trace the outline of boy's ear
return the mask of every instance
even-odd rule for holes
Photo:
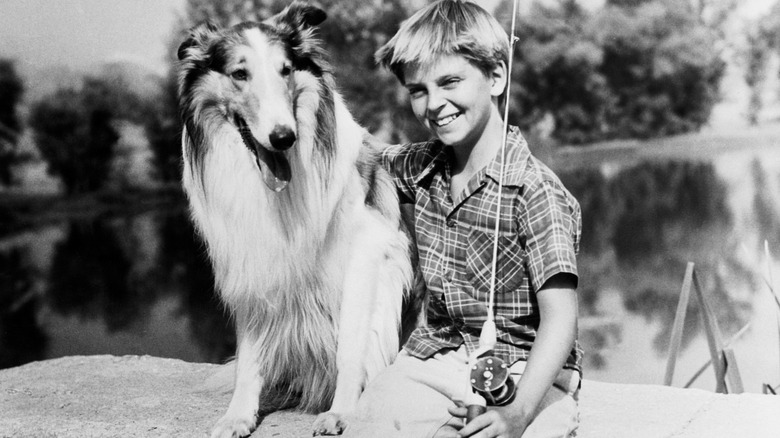
[[[503,94],[506,89],[507,83],[508,81],[506,64],[501,60],[493,69],[490,73],[490,79],[492,80],[491,91],[491,95],[494,97],[498,97]]]

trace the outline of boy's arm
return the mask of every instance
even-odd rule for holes
[[[410,154],[406,152],[406,145],[386,143],[374,136],[365,129],[362,138],[363,146],[363,150],[375,156],[379,163],[391,176],[398,192],[400,204],[408,204],[414,202],[414,189],[409,181],[409,176],[414,170],[411,160]]]
[[[577,330],[577,302],[575,276],[568,274],[558,274],[549,279],[537,293],[537,298],[541,315],[540,326],[524,372],[517,385],[517,395],[510,405],[490,409],[484,414],[474,419],[459,432],[459,436],[486,437],[505,436],[520,437],[532,419],[544,395],[551,389],[555,378],[563,366],[574,344]],[[462,412],[457,409],[453,409],[450,413],[459,417]]]

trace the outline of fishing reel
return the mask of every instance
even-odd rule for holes
[[[470,375],[470,381],[473,391],[482,396],[486,401],[487,405],[494,406],[502,406],[507,404],[513,400],[516,390],[515,382],[510,375],[510,370],[507,364],[501,359],[493,355],[493,351],[489,350],[478,358],[471,366]]]
[[[466,423],[483,414],[487,411],[487,406],[502,406],[508,404],[514,399],[517,388],[510,374],[509,366],[495,354],[494,349],[496,345],[496,325],[491,313],[488,313],[488,318],[482,327],[482,331],[479,336],[479,347],[469,356],[469,381],[478,403],[473,400],[466,404]]]
[[[487,406],[502,406],[508,404],[514,399],[516,392],[516,385],[510,374],[510,370],[507,364],[501,359],[494,355],[494,351],[490,348],[470,361],[470,383],[473,392],[481,397],[480,402],[467,404],[466,424],[487,411]]]

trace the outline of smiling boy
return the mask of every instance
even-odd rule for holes
[[[358,405],[357,420],[345,430],[348,436],[451,437],[572,437],[578,425],[577,398],[580,379],[582,352],[577,342],[577,252],[580,238],[581,222],[579,205],[553,172],[531,155],[525,141],[517,128],[509,129],[503,159],[501,155],[504,126],[498,103],[506,89],[509,44],[506,33],[491,15],[474,3],[458,0],[440,0],[415,13],[377,54],[378,62],[392,71],[409,93],[411,106],[417,119],[435,136],[432,141],[388,148],[383,155],[385,165],[393,175],[402,200],[414,205],[414,229],[427,295],[426,323],[414,332],[395,362],[368,385]],[[464,426],[465,405],[473,397],[468,380],[468,356],[478,348],[480,331],[487,316],[496,219],[499,231],[495,286],[496,355],[510,366],[517,390],[514,398],[504,406],[493,407]]]

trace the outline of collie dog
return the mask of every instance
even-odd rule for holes
[[[205,241],[221,298],[232,315],[237,333],[234,390],[227,412],[216,424],[212,437],[246,436],[257,426],[260,399],[281,391],[286,404],[294,403],[307,412],[321,412],[314,423],[314,434],[339,434],[345,426],[344,416],[352,411],[366,383],[393,360],[399,349],[401,311],[413,277],[409,236],[402,224],[396,190],[388,173],[380,167],[377,150],[363,144],[367,133],[353,119],[335,88],[331,69],[313,31],[327,16],[321,9],[298,1],[262,23],[246,22],[223,30],[207,24],[193,29],[179,49],[179,106],[184,123],[183,144],[183,182],[196,228]]]

